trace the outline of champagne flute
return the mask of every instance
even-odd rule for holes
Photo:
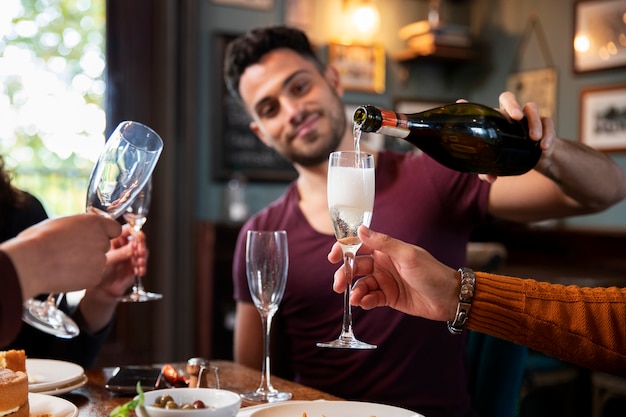
[[[151,178],[122,216],[129,223],[132,232],[128,240],[137,239],[143,226],[147,220],[147,216],[151,199],[152,183]],[[137,271],[135,267],[135,281],[131,293],[121,298],[120,301],[125,302],[143,302],[162,299],[163,295],[158,293],[149,292],[145,290],[142,281],[142,277]]]
[[[288,400],[292,397],[291,393],[276,390],[272,385],[270,379],[271,372],[270,367],[270,332],[272,319],[283,297],[287,278],[288,264],[288,248],[286,231],[247,231],[246,262],[247,277],[250,292],[255,305],[260,313],[263,327],[264,359],[262,366],[262,373],[260,387],[255,391],[240,394],[242,398],[253,401],[260,401],[275,402]]]
[[[140,123],[132,121],[124,121],[119,124],[107,141],[92,171],[88,188],[86,208],[88,212],[95,212],[115,219],[119,217],[133,201],[149,179],[162,151],[163,143],[158,134],[148,127]],[[79,327],[73,320],[57,307],[58,302],[64,294],[50,294],[45,301],[33,299],[27,300],[24,304],[23,320],[34,327],[61,338],[73,338],[79,334]]]
[[[375,349],[376,345],[369,344],[358,340],[354,335],[350,299],[352,280],[354,276],[354,257],[362,243],[358,236],[358,229],[361,224],[369,226],[371,221],[374,203],[375,183],[374,162],[373,155],[361,152],[347,151],[338,151],[330,154],[327,182],[328,200],[329,209],[336,237],[341,246],[344,257],[344,266],[348,280],[344,294],[344,307],[341,332],[337,339],[327,342],[316,343],[318,347],[357,349]]]

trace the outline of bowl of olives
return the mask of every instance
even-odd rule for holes
[[[173,388],[169,389],[160,389],[144,393],[144,404],[141,410],[137,410],[146,417],[235,417],[239,410],[241,402],[241,397],[237,394],[227,390],[207,388]]]

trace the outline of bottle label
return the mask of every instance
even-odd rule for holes
[[[390,136],[404,139],[405,138],[410,134],[410,130],[405,128],[394,126],[382,126],[377,133]]]

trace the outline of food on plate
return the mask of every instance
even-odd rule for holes
[[[28,378],[25,372],[25,354],[23,350],[19,351],[12,350],[0,352],[0,416],[7,417],[29,417],[28,388]]]
[[[0,368],[7,368],[16,371],[26,372],[26,356],[24,350],[10,350],[6,351],[0,351]]]

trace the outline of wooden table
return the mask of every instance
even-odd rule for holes
[[[89,380],[85,386],[61,396],[77,406],[81,417],[108,417],[111,410],[117,406],[128,401],[132,397],[113,395],[104,389],[104,385],[113,372],[114,368],[106,368],[86,371]],[[221,387],[239,393],[254,390],[258,387],[261,380],[261,374],[259,370],[255,370],[229,361],[211,361],[211,365],[218,367]],[[272,377],[272,383],[277,389],[292,392],[294,400],[315,400],[319,399],[334,400],[341,399],[326,393],[277,377]],[[258,404],[244,400],[241,407]]]

